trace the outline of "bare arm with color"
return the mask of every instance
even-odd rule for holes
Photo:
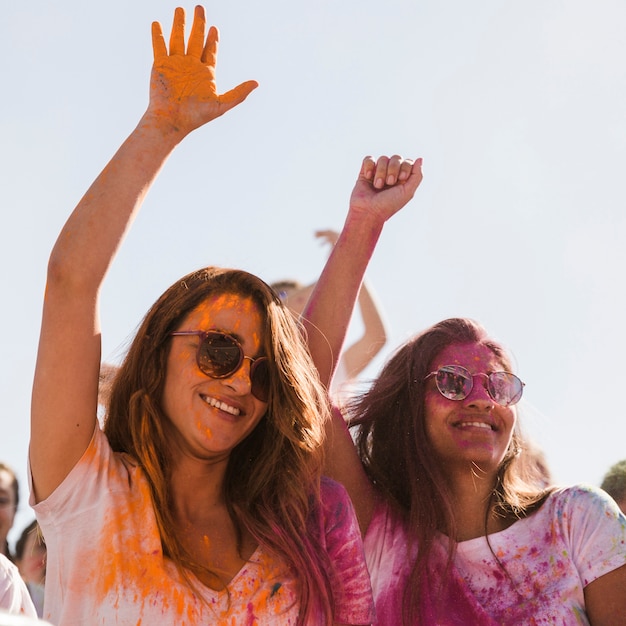
[[[78,204],[60,233],[49,260],[42,324],[32,397],[30,459],[36,501],[42,501],[59,485],[85,451],[93,434],[96,421],[101,343],[98,307],[99,292],[106,273],[147,192],[171,152],[186,135],[242,102],[258,84],[250,80],[219,96],[215,87],[215,67],[219,32],[211,26],[205,41],[205,19],[203,7],[196,7],[193,24],[186,51],[184,37],[184,10],[176,9],[168,51],[160,25],[155,22],[152,27],[154,62],[151,76],[149,106],[138,124]]]
[[[344,226],[316,285],[302,318],[308,337],[309,347],[323,383],[329,386],[336,366],[336,358],[340,354],[353,310],[366,269],[385,222],[410,201],[422,179],[421,159],[413,161],[395,157],[380,157],[376,162],[369,156],[364,159],[358,179],[352,192],[348,214]],[[336,411],[327,440],[326,470],[329,475],[345,485],[354,503],[362,532],[366,531],[374,506],[373,488],[365,474],[341,414]]]

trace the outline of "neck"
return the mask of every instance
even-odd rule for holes
[[[180,521],[185,520],[191,522],[206,515],[206,511],[223,505],[223,483],[228,459],[214,463],[210,463],[189,461],[178,463],[172,473],[171,480],[171,486],[175,516]]]
[[[456,541],[464,541],[489,534],[504,529],[508,524],[506,520],[493,514],[492,507],[492,496],[496,483],[496,475],[481,471],[479,467],[472,464],[469,468],[450,477],[449,486],[454,506],[454,512],[457,523],[457,532]]]

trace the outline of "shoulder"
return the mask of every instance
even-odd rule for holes
[[[338,482],[328,477],[322,476],[320,483],[320,501],[321,509],[325,518],[340,518],[349,515],[355,515],[351,500],[344,486]]]
[[[104,433],[97,424],[89,445],[81,458],[64,480],[47,499],[35,504],[31,497],[31,502],[39,522],[45,524],[48,518],[69,515],[102,501],[102,497],[133,491],[141,479],[141,474],[136,463],[129,455],[112,451],[105,433]]]
[[[349,497],[345,488],[342,484],[327,476],[322,476],[320,480],[320,494],[322,501],[338,499],[345,499],[349,500]]]
[[[320,484],[320,491],[319,504],[312,510],[312,520],[317,520],[316,525],[319,524],[324,534],[329,535],[343,529],[341,532],[355,532],[360,536],[356,514],[350,498],[344,486],[332,479],[327,477],[322,477]]]
[[[5,556],[4,554],[0,553],[0,580],[3,584],[5,580],[6,581],[10,582],[17,578],[18,574],[18,570],[16,565]]]
[[[612,498],[600,488],[585,483],[571,486],[556,488],[548,497],[540,509],[528,518],[531,524],[533,519],[548,518],[564,529],[586,529],[588,533],[601,528],[614,528],[616,532],[623,532],[626,527],[626,518],[622,515],[618,506]]]
[[[558,509],[562,509],[568,507],[580,507],[609,508],[615,508],[614,503],[608,494],[601,489],[592,485],[586,484],[578,484],[572,486],[556,488],[547,498],[545,504]]]
[[[19,613],[33,617],[36,617],[36,612],[28,591],[24,582],[19,573],[18,567],[2,554],[0,554],[0,608],[8,610],[11,613]]]

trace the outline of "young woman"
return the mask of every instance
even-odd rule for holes
[[[113,383],[103,431],[97,422],[100,343],[98,300],[104,276],[147,191],[171,151],[189,133],[241,103],[257,85],[252,80],[218,96],[214,81],[218,34],[212,26],[205,40],[205,10],[196,6],[191,34],[185,46],[183,10],[176,9],[168,51],[159,24],[153,24],[154,59],[149,106],[140,122],[84,196],[62,230],[50,258],[33,397],[30,454],[32,502],[47,545],[45,616],[56,625],[93,623],[138,624],[370,624],[373,604],[357,521],[344,488],[321,477],[321,447],[328,401],[291,313],[267,284],[247,272],[210,267],[188,274],[169,288],[147,313]]]
[[[368,391],[349,405],[345,415],[355,428],[356,448],[338,409],[328,439],[327,472],[348,487],[360,523],[375,597],[378,625],[483,624],[591,624],[598,626],[626,624],[626,520],[613,501],[598,489],[582,486],[563,489],[545,489],[545,473],[521,435],[516,408],[524,388],[503,348],[472,320],[454,319],[442,321],[405,343],[390,359]],[[382,227],[378,221],[349,219],[302,316],[308,329],[309,345],[323,381],[330,382],[334,366],[332,355],[339,353],[365,268]],[[379,160],[373,179],[380,180],[390,164]]]

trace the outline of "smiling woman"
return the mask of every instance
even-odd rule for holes
[[[443,321],[419,333],[396,350],[367,391],[346,404],[345,415],[354,432],[350,434],[340,410],[336,410],[327,441],[327,472],[346,486],[357,511],[373,588],[379,625],[407,625],[470,624],[487,626],[547,623],[610,625],[626,625],[626,520],[614,501],[600,490],[586,486],[563,488],[546,486],[546,471],[534,448],[521,433],[516,404],[523,394],[523,382],[514,374],[508,353],[477,322],[458,318]],[[343,244],[329,260],[304,311],[310,349],[324,382],[330,384],[333,370],[332,356],[341,346],[371,250],[360,245],[364,234],[344,229]]]
[[[99,293],[107,270],[145,195],[170,153],[189,133],[241,103],[257,85],[253,80],[218,95],[214,83],[218,36],[214,26],[205,33],[204,9],[196,7],[191,33],[185,45],[183,10],[176,9],[168,50],[159,24],[153,24],[154,61],[148,111],[79,203],[62,230],[50,257],[32,405],[30,457],[31,500],[48,549],[44,615],[54,624],[276,624],[369,624],[373,617],[373,600],[356,517],[344,487],[320,474],[324,427],[329,418],[328,399],[294,318],[271,288],[258,277],[240,270],[206,267],[178,279],[147,312],[112,383],[103,429],[97,419],[100,358]],[[371,190],[369,208],[390,203],[395,212],[406,203],[422,177],[406,182],[413,164],[395,160],[389,171],[391,193],[376,191],[363,170],[357,185]]]

